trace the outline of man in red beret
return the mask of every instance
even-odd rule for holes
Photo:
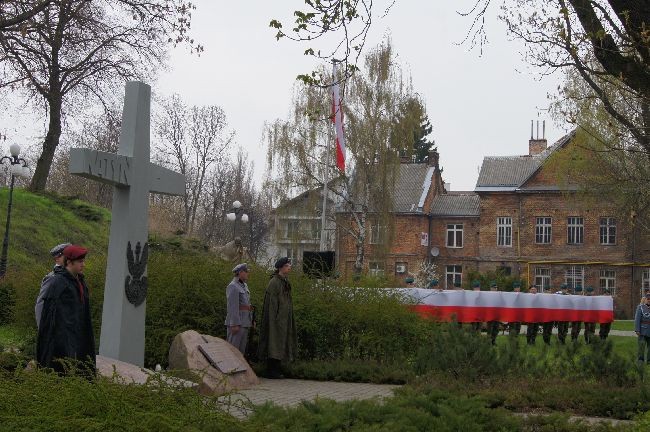
[[[56,269],[46,294],[43,299],[43,307],[38,334],[37,347],[37,361],[41,367],[51,368],[62,374],[69,372],[66,367],[73,366],[89,377],[94,377],[96,368],[94,336],[90,310],[89,293],[83,274],[87,249],[77,245],[69,245],[63,251],[64,260],[63,267]]]

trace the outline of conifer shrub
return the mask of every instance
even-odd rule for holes
[[[217,398],[208,398],[201,396],[193,389],[186,389],[154,379],[146,385],[116,384],[105,378],[98,378],[92,382],[77,376],[61,377],[55,374],[39,371],[7,373],[0,370],[0,429],[10,431],[68,431],[72,430],[95,431],[215,431],[234,432],[250,430],[245,425],[224,412],[223,402]]]
[[[2,282],[0,285],[0,325],[9,324],[13,322],[15,313],[15,289],[11,283]]]

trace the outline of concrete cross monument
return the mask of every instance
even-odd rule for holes
[[[100,342],[100,355],[140,366],[144,365],[145,313],[147,288],[148,228],[149,192],[172,195],[185,195],[185,179],[183,175],[150,163],[150,86],[139,82],[127,82],[118,154],[114,154],[90,149],[74,148],[70,150],[70,173],[113,185],[113,199]]]

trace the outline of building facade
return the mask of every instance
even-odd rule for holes
[[[595,294],[611,293],[615,300],[616,316],[631,316],[643,290],[650,289],[650,250],[647,233],[640,232],[630,215],[623,214],[607,202],[585,198],[576,187],[560,183],[557,170],[553,169],[552,158],[572,145],[574,134],[570,133],[549,147],[545,139],[530,139],[528,154],[519,156],[485,156],[474,191],[453,192],[443,186],[437,153],[431,157],[430,170],[416,164],[403,163],[400,167],[400,176],[395,191],[396,208],[392,214],[393,236],[379,254],[371,238],[367,239],[365,271],[394,279],[396,286],[404,286],[406,277],[415,273],[418,263],[425,261],[436,263],[442,288],[451,288],[457,281],[466,288],[470,286],[469,273],[499,271],[522,280],[525,286],[538,285],[541,292],[555,292],[565,283],[572,292],[583,293],[587,287],[593,287]],[[353,269],[355,254],[354,242],[338,229],[336,244],[339,269],[349,275]],[[425,199],[414,199],[418,194]]]

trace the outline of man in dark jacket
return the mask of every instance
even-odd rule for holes
[[[275,271],[267,287],[265,294],[262,319],[260,327],[258,358],[267,361],[267,378],[282,378],[281,369],[281,362],[287,362],[293,360],[297,350],[297,339],[293,311],[291,287],[287,277],[291,269],[291,264],[289,259],[285,257],[278,260],[275,264]]]
[[[56,269],[48,288],[43,298],[43,308],[39,327],[37,343],[37,361],[41,367],[51,368],[62,374],[67,372],[65,361],[82,362],[74,365],[90,378],[94,376],[96,367],[95,352],[95,344],[90,311],[89,293],[83,274],[87,249],[74,245],[70,245],[63,250],[64,262],[64,267]]]
[[[40,321],[43,305],[43,298],[52,279],[57,268],[63,268],[63,260],[64,262],[63,250],[71,243],[63,243],[56,246],[50,250],[50,254],[53,258],[55,262],[54,269],[44,277],[41,283],[40,291],[35,304],[35,315],[37,327],[40,325]]]

